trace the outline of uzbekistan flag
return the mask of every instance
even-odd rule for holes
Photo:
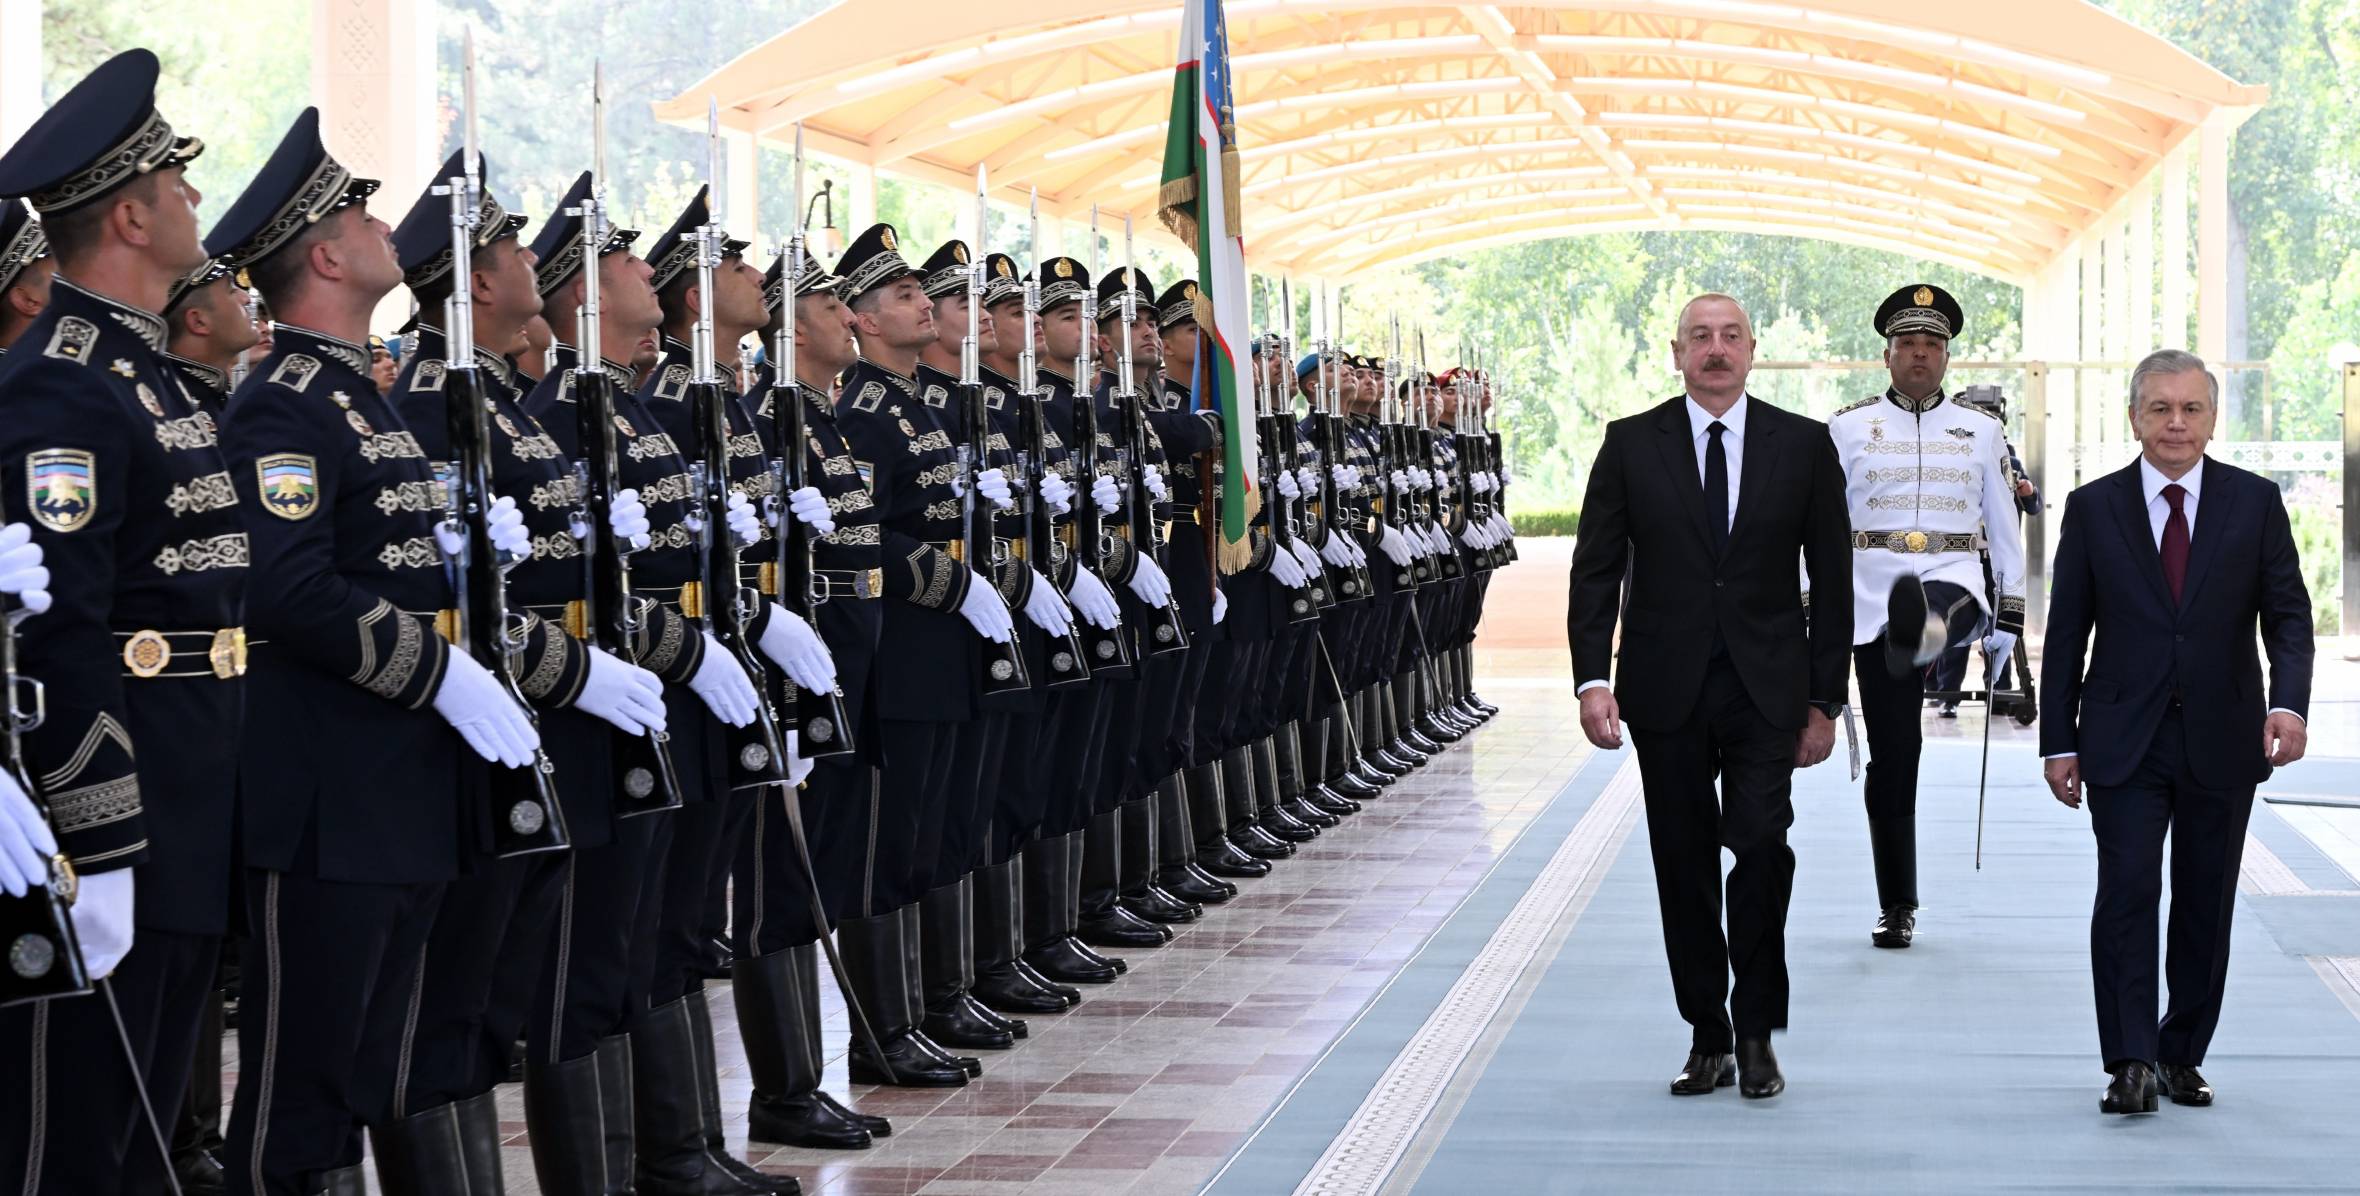
[[[1185,0],[1159,202],[1161,220],[1196,253],[1198,292],[1193,309],[1200,335],[1195,396],[1205,409],[1218,411],[1223,428],[1224,485],[1219,520],[1223,571],[1233,571],[1251,557],[1246,528],[1260,502],[1253,470],[1258,457],[1255,420],[1241,355],[1249,343],[1248,287],[1240,212],[1240,175],[1225,19],[1221,0]]]

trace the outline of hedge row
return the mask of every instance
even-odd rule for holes
[[[1511,509],[1510,522],[1515,532],[1521,536],[1570,536],[1575,534],[1579,520],[1579,511],[1571,508],[1539,508],[1535,509]]]

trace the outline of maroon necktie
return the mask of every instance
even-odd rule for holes
[[[2190,533],[2182,505],[2187,493],[2181,485],[2172,483],[2163,488],[2161,492],[2170,509],[2162,533],[2159,552],[2164,576],[2175,603],[2180,602],[2189,558]]]

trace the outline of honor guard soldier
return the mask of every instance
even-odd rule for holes
[[[1907,948],[1912,942],[1919,899],[1916,881],[1915,812],[1925,668],[1947,648],[1981,638],[1992,662],[2006,659],[2023,627],[2025,572],[2003,427],[1990,413],[1956,402],[1943,392],[1950,342],[1963,327],[1963,312],[1951,294],[1930,284],[1914,284],[1895,291],[1879,308],[1875,320],[1893,382],[1885,392],[1838,410],[1828,423],[1845,473],[1852,528],[1857,675],[1869,745],[1865,798],[1881,915],[1871,937],[1877,947]],[[1983,554],[1988,551],[1995,595],[1985,591]]]
[[[378,182],[352,175],[319,141],[317,109],[306,109],[214,231],[212,250],[250,278],[275,312],[274,349],[238,389],[222,434],[254,541],[253,631],[257,641],[243,754],[243,855],[249,936],[242,971],[254,999],[240,1019],[242,1069],[229,1139],[238,1187],[274,1193],[359,1190],[362,1127],[388,1121],[419,957],[444,887],[457,876],[471,831],[462,794],[487,782],[482,760],[521,770],[536,759],[538,732],[492,672],[436,632],[457,601],[445,562],[458,537],[440,527],[445,493],[418,440],[370,381],[366,321],[379,300],[402,280],[387,227],[365,204]],[[521,526],[486,515],[495,542],[517,548]]]
[[[246,291],[237,281],[237,273],[219,258],[208,258],[205,263],[173,282],[162,314],[169,329],[166,357],[191,400],[218,421],[223,418],[240,361],[261,339],[249,309]]]
[[[918,273],[899,253],[894,228],[878,223],[857,237],[836,267],[862,352],[845,378],[837,419],[879,515],[886,600],[874,684],[881,766],[876,819],[878,872],[839,928],[845,962],[879,1042],[854,1042],[850,1065],[856,1082],[952,1086],[981,1071],[979,1062],[938,1046],[911,1015],[923,1007],[911,984],[923,971],[919,905],[935,879],[944,828],[955,794],[976,784],[975,775],[955,776],[962,726],[979,718],[982,687],[977,637],[1004,644],[1013,636],[1012,618],[998,591],[966,561],[957,478],[961,468],[949,425],[923,400],[917,378],[919,352],[936,337],[933,310]],[[962,761],[972,771],[981,758],[972,750]]]
[[[782,808],[763,800],[735,867],[732,987],[752,1085],[747,1128],[748,1140],[819,1149],[863,1149],[892,1130],[886,1119],[855,1113],[820,1088],[824,1060],[819,1013],[818,942],[845,911],[858,909],[864,887],[879,863],[871,828],[876,735],[868,699],[881,625],[885,579],[877,514],[837,421],[831,391],[835,378],[859,360],[850,311],[835,294],[841,281],[806,255],[789,303],[784,254],[765,276],[764,305],[792,324],[794,377],[773,383],[780,362],[766,359],[756,378],[757,409],[780,452],[801,452],[803,476],[823,494],[832,526],[811,545],[810,594],[818,630],[834,663],[845,725],[797,710],[802,748],[818,758],[798,795],[805,839],[798,845]],[[812,909],[805,868],[815,872],[825,918]],[[935,1074],[949,1082],[964,1083],[964,1072],[942,1066]],[[778,344],[775,326],[765,333],[765,347]],[[786,582],[781,572],[767,588],[774,593]]]
[[[703,987],[697,944],[665,932],[667,865],[681,809],[653,800],[617,812],[613,843],[577,855],[562,898],[555,968],[548,970],[534,1020],[551,1023],[556,1033],[527,1054],[526,1102],[583,1127],[549,1150],[534,1146],[536,1172],[548,1176],[635,1176],[639,1192],[765,1191],[776,1185],[750,1174],[724,1147],[717,1102],[688,994]],[[708,784],[719,723],[738,728],[754,721],[758,694],[738,664],[710,633],[697,629],[681,597],[701,573],[692,477],[679,445],[637,398],[630,384],[637,363],[653,363],[662,313],[646,262],[630,251],[638,232],[604,227],[594,248],[586,215],[600,200],[589,172],[579,175],[535,239],[533,254],[543,316],[561,338],[598,336],[597,349],[559,339],[555,370],[526,398],[525,407],[566,456],[599,473],[608,464],[647,514],[647,546],[623,556],[615,536],[597,568],[620,571],[614,588],[631,610],[634,663],[664,678],[668,749],[681,807],[718,800]],[[601,1125],[607,1153],[603,1164],[582,1154],[589,1124]],[[586,310],[588,272],[596,271],[599,304],[593,320]],[[701,918],[701,905],[669,923],[675,929]],[[609,412],[605,426],[589,425],[584,410]],[[636,1152],[624,1129],[636,1126]]]
[[[42,222],[33,218],[31,208],[23,199],[0,200],[0,354],[4,354],[45,308],[55,268]]]
[[[46,561],[54,603],[18,646],[18,672],[46,685],[46,719],[22,737],[27,772],[43,792],[59,859],[36,883],[80,886],[70,913],[89,975],[111,985],[107,994],[14,1005],[0,1012],[8,1076],[0,1098],[0,1173],[26,1177],[26,1191],[71,1193],[155,1190],[168,1182],[140,1106],[177,1107],[231,906],[236,760],[245,662],[244,603],[249,547],[212,417],[192,405],[163,359],[163,308],[171,282],[205,260],[194,213],[200,195],[183,174],[202,143],[179,135],[152,103],[159,61],[143,49],[104,62],[33,123],[0,160],[0,196],[25,199],[43,222],[33,229],[13,202],[0,267],[6,326],[23,330],[0,366],[0,506],[28,520]],[[34,979],[66,965],[37,938],[10,955],[16,977]],[[57,272],[41,311],[39,241],[45,233]]]

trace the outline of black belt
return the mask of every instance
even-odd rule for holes
[[[812,587],[815,596],[824,599],[850,598],[864,600],[882,597],[882,567],[863,570],[842,570],[816,569],[812,571]]]

